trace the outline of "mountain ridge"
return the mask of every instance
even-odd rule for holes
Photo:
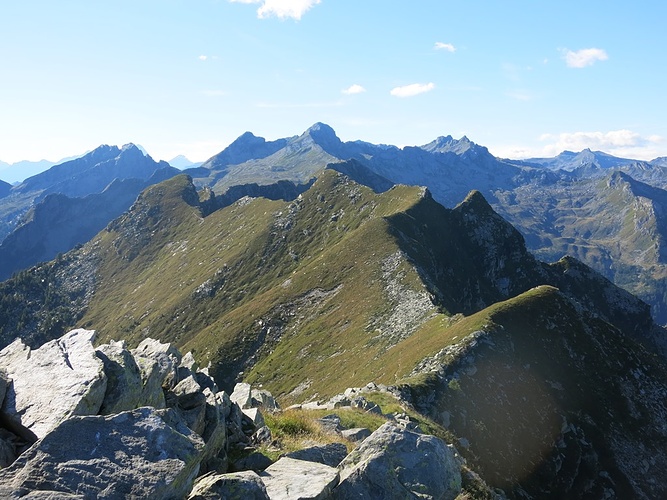
[[[237,186],[270,186],[285,181],[305,187],[324,167],[337,169],[381,192],[396,183],[427,186],[436,200],[451,208],[474,189],[481,191],[497,212],[510,221],[523,235],[531,251],[544,260],[557,260],[570,253],[651,304],[654,316],[660,323],[667,324],[667,267],[663,260],[667,252],[667,231],[660,216],[667,180],[667,167],[661,166],[659,161],[643,162],[619,158],[596,151],[564,152],[553,159],[542,159],[544,164],[498,159],[466,137],[440,136],[427,145],[401,148],[358,141],[342,142],[330,126],[318,122],[298,136],[269,141],[247,132],[201,166],[185,170],[199,188],[209,188],[222,200],[230,188]],[[20,218],[38,198],[28,192],[21,200],[19,193],[27,187],[19,185],[0,201],[0,241],[20,223]],[[656,189],[613,192],[613,188],[602,183],[613,172],[619,172]],[[82,194],[73,187],[53,185],[48,192],[69,192],[71,196]],[[626,213],[628,218],[636,217],[639,230],[632,234],[633,221],[618,221],[620,213]],[[564,169],[548,165],[551,160],[561,162]],[[618,234],[623,238],[619,244],[611,238],[610,234]],[[61,168],[51,172],[54,177]],[[618,205],[624,196],[624,206]]]
[[[28,342],[38,343],[73,324],[98,330],[99,342],[119,337],[135,347],[148,335],[193,352],[221,386],[230,389],[238,379],[266,387],[284,403],[316,401],[373,381],[400,388],[420,410],[450,429],[464,455],[493,487],[503,488],[511,497],[570,494],[595,495],[608,489],[618,496],[662,496],[662,479],[667,461],[667,431],[664,427],[665,359],[650,351],[653,324],[646,305],[573,258],[547,265],[536,260],[526,249],[522,235],[496,213],[481,192],[472,192],[452,210],[440,205],[427,188],[397,185],[379,194],[328,168],[307,190],[290,201],[244,197],[223,208],[207,211],[208,195],[183,174],[145,189],[130,209],[83,246],[0,284],[0,324],[3,344],[20,328]],[[646,468],[637,465],[649,456],[652,460]]]

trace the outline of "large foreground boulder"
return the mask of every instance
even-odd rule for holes
[[[271,500],[297,500],[304,499],[322,500],[331,498],[332,490],[339,482],[339,474],[337,469],[318,463],[304,461],[286,457],[282,457],[260,474]]]
[[[104,397],[107,381],[102,362],[96,355],[92,343],[95,336],[95,331],[78,329],[71,331],[60,338],[49,342],[37,349],[32,350],[19,339],[0,351],[0,364],[12,382],[7,388],[1,411],[13,432],[28,431],[38,438],[44,437],[47,433],[69,417],[76,415],[97,415]]]
[[[212,474],[203,476],[198,480],[188,498],[188,500],[217,500],[221,499],[230,500],[269,500],[266,488],[260,477],[254,471],[244,471],[226,474]]]
[[[414,498],[452,500],[461,492],[461,480],[460,465],[453,451],[441,440],[433,436],[418,433],[404,429],[391,422],[386,422],[340,463],[340,483],[334,491],[334,498],[343,500],[353,498],[376,499],[380,500]]]
[[[283,455],[287,457],[306,461],[319,463],[333,467],[337,467],[340,463],[348,454],[345,444],[341,443],[330,443],[319,446],[314,446],[291,452]]]
[[[199,468],[203,441],[183,423],[174,410],[157,410],[146,407],[110,416],[73,417],[62,423],[18,458],[11,467],[0,471],[0,497],[19,497],[30,492],[46,491],[80,495],[90,499],[153,498],[169,499],[185,497],[191,489]]]

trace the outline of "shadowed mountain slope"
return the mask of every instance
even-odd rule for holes
[[[10,192],[12,186],[8,183],[0,180],[0,198],[7,196]]]
[[[129,208],[141,191],[149,185],[160,182],[176,174],[171,168],[159,169],[146,181],[139,179],[114,180],[100,193],[91,194],[81,198],[71,198],[62,194],[49,194],[26,214],[21,224],[0,243],[0,280],[6,279],[19,270],[55,258],[57,254],[65,252],[90,240],[112,220],[119,216]]]
[[[22,218],[28,210],[50,194],[61,194],[70,198],[86,196],[104,191],[114,180],[135,179],[146,181],[158,170],[171,169],[174,175],[180,172],[165,162],[157,162],[145,155],[134,144],[127,144],[122,149],[115,146],[102,146],[79,158],[59,164],[12,187],[8,195],[0,199],[0,242],[24,220]]]

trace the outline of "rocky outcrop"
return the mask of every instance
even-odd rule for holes
[[[10,467],[0,472],[0,482],[5,489],[19,494],[35,490],[50,490],[81,495],[85,498],[182,498],[188,493],[199,470],[203,440],[188,428],[175,411],[142,408],[109,416],[71,417],[35,444]]]
[[[339,482],[339,473],[337,469],[323,464],[283,457],[269,467],[260,475],[266,487],[269,497],[273,500],[291,500],[304,499],[322,500],[330,498],[334,488]]]
[[[424,498],[450,498],[461,490],[461,472],[453,451],[437,438],[415,432],[416,425],[402,413],[364,440],[364,430],[354,429],[350,435],[362,442],[359,448],[348,455],[345,443],[316,444],[282,456],[274,463],[256,447],[273,442],[269,428],[265,426],[262,412],[276,411],[277,404],[270,393],[239,383],[231,400],[197,364],[190,352],[183,357],[172,345],[145,338],[136,349],[129,350],[124,342],[112,342],[93,348],[94,331],[78,329],[33,351],[19,340],[0,352],[0,404],[0,498],[190,498],[323,499],[361,497],[402,498],[411,493]],[[328,402],[345,411],[359,410],[378,412],[362,395],[367,390],[389,389],[371,384],[364,389],[350,389]],[[340,416],[331,414],[321,418],[322,432],[343,433]],[[230,461],[227,451],[243,458]],[[53,387],[53,391],[45,392],[43,387]]]
[[[18,340],[0,351],[0,437],[1,497],[48,496],[52,490],[55,495],[77,494],[84,498],[183,498],[190,490],[197,474],[210,470],[225,471],[227,467],[226,449],[239,445],[245,446],[255,429],[224,392],[220,392],[205,370],[199,370],[191,354],[183,356],[172,346],[147,338],[135,349],[128,350],[124,342],[112,342],[93,348],[95,332],[78,329],[33,351]]]
[[[402,429],[394,423],[388,422],[380,427],[340,464],[340,483],[334,492],[337,499],[361,498],[374,499],[401,498],[412,498],[455,499],[461,490],[461,479],[460,464],[451,448],[438,438]]]
[[[0,352],[0,362],[12,380],[2,404],[2,411],[12,427],[33,435],[37,438],[43,437],[69,417],[76,415],[94,415],[98,413],[104,399],[107,381],[101,360],[96,357],[92,343],[95,332],[79,329],[70,332],[61,338],[47,343],[38,349],[32,350],[19,339]]]
[[[311,462],[319,463],[333,467],[337,467],[340,463],[348,454],[346,446],[342,443],[331,443],[321,446],[314,446],[285,454],[285,457]]]
[[[225,474],[214,474],[203,476],[198,480],[188,498],[188,500],[217,500],[221,499],[234,500],[269,500],[266,488],[260,477],[254,471],[244,471],[240,472]]]

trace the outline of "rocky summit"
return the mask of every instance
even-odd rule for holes
[[[270,143],[247,133],[213,160],[181,174],[113,182],[106,193],[146,182],[127,210],[108,222],[91,238],[49,260],[18,271],[0,285],[0,496],[74,498],[651,498],[667,497],[667,338],[648,303],[617,284],[625,271],[601,274],[587,264],[609,238],[622,240],[608,256],[616,267],[628,252],[659,289],[663,189],[634,178],[628,165],[593,153],[528,164],[501,161],[467,139],[440,138],[418,149],[341,142],[330,127],[318,123],[301,135]],[[64,204],[58,193],[48,193],[5,241],[35,241]],[[93,173],[147,157],[129,147],[116,151],[105,148],[59,170]],[[105,191],[74,199],[65,214],[79,213],[104,199]],[[531,252],[537,243],[554,248],[566,241],[575,256]],[[551,216],[539,217],[521,199],[548,204]],[[533,213],[515,228],[503,215]],[[436,176],[429,187],[401,184],[408,181]],[[614,230],[594,221],[595,213],[604,213]],[[554,197],[557,190],[589,198]],[[541,185],[553,186],[544,197],[535,194]],[[478,189],[466,189],[465,179],[478,181]],[[23,193],[15,185],[4,199]]]

